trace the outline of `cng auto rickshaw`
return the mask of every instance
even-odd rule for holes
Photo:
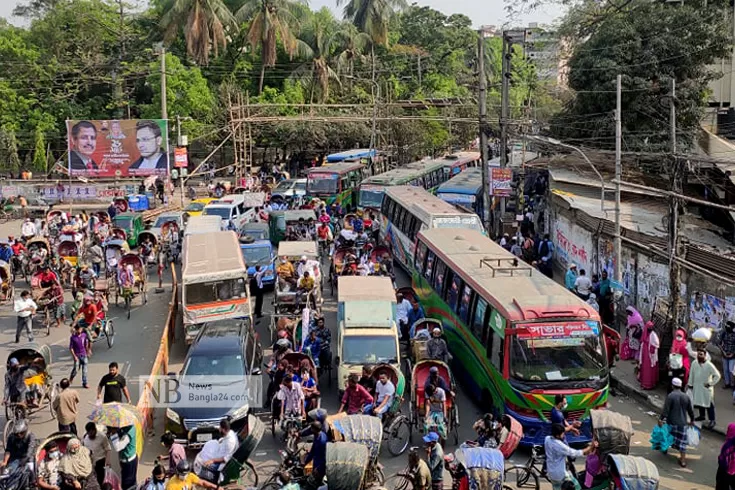
[[[142,215],[134,212],[125,212],[115,216],[113,219],[113,227],[123,229],[126,234],[128,243],[132,249],[137,246],[137,238],[140,232],[144,230]]]
[[[297,241],[312,241],[316,239],[316,217],[313,210],[286,210],[282,211],[273,211],[270,213],[269,224],[270,240],[277,245],[283,240]]]

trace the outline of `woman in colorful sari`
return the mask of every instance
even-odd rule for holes
[[[640,340],[642,336],[642,330],[644,322],[642,317],[638,311],[632,306],[628,306],[626,309],[627,315],[626,337],[621,348],[620,356],[622,360],[627,360],[638,359],[638,355],[640,347]]]
[[[678,378],[682,380],[684,385],[688,382],[688,378],[691,362],[687,346],[687,332],[682,328],[678,328],[673,339],[668,360],[668,374],[671,379]]]
[[[660,345],[660,341],[655,329],[653,322],[646,323],[642,336],[642,340],[638,359],[639,365],[638,378],[642,388],[648,390],[654,389],[657,385],[659,376],[658,357],[658,353]]]
[[[718,467],[716,475],[716,485],[715,490],[735,490],[735,423],[730,423],[727,429],[726,440],[722,447],[718,460]]]

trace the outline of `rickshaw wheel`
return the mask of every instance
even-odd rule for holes
[[[504,472],[504,481],[510,484],[514,484],[516,488],[532,488],[536,490],[540,490],[540,485],[538,475],[526,466],[520,465],[515,465],[506,468]]]
[[[125,307],[127,311],[127,319],[129,320],[131,316],[131,307],[132,303],[131,299],[129,295],[126,295],[125,298]]]
[[[245,488],[253,488],[258,486],[259,478],[254,466],[250,462],[246,460],[243,464],[243,471],[237,483],[240,485],[244,485]]]
[[[47,307],[45,313],[45,317],[46,337],[50,336],[51,326],[51,314],[50,309],[51,308]]]
[[[388,448],[390,453],[394,456],[399,456],[405,452],[408,447],[411,434],[411,428],[408,419],[404,416],[400,414],[397,414],[391,423],[387,430],[388,438]]]
[[[112,348],[114,341],[115,332],[114,331],[114,323],[111,319],[106,322],[106,340],[108,347],[108,348]]]
[[[8,419],[8,420],[5,425],[3,433],[3,445],[6,446],[7,444],[8,438],[9,436],[12,432],[15,425],[15,420]]]

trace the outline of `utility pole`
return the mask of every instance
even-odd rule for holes
[[[478,32],[478,65],[479,87],[479,144],[481,155],[483,195],[483,218],[485,229],[489,233],[491,229],[490,214],[490,202],[491,198],[490,185],[490,178],[488,164],[487,112],[487,78],[485,72],[485,37],[484,32],[481,28]]]
[[[166,52],[165,47],[162,46],[160,55],[161,59],[160,71],[161,73],[161,115],[162,119],[166,120],[168,119],[167,106],[166,81],[166,65],[165,56]]]
[[[182,147],[181,130],[181,118],[178,114],[176,117],[177,137],[176,143],[177,147]],[[183,175],[179,175],[180,189],[180,203],[183,210],[184,207],[184,180]],[[187,157],[188,160],[188,154]]]
[[[617,76],[617,96],[615,117],[616,129],[615,158],[615,176],[616,180],[615,187],[615,224],[614,255],[615,259],[614,263],[613,278],[617,283],[621,283],[621,272],[622,268],[621,259],[621,247],[622,247],[620,218],[621,210],[621,186],[620,184],[622,172],[621,154],[622,138],[622,116],[621,112],[622,102],[622,77],[619,73]]]
[[[672,335],[679,325],[679,307],[680,297],[681,267],[677,259],[679,252],[680,241],[679,236],[680,218],[679,211],[680,199],[673,194],[670,196],[669,221],[669,246],[670,300],[670,316],[672,324]],[[673,163],[671,177],[671,189],[674,194],[683,194],[683,184],[685,161],[676,156],[677,149],[676,132],[676,90],[675,79],[671,79],[670,109],[670,141]]]
[[[507,31],[502,31],[502,56],[501,69],[502,73],[501,92],[501,97],[500,134],[500,167],[505,169],[508,165],[508,129],[509,107],[509,96],[511,69],[512,46]],[[506,198],[501,196],[500,205],[500,211],[496,213],[496,224],[495,235],[498,236],[502,235],[502,225],[506,210]]]

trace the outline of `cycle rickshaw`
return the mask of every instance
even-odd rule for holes
[[[163,224],[161,230],[160,247],[166,258],[165,263],[167,264],[178,261],[181,239],[179,225],[174,221],[168,221]]]
[[[314,380],[317,393],[314,399],[305,398],[308,404],[311,400],[312,406],[307,411],[315,408],[319,408],[321,401],[319,393],[319,384],[317,368],[314,361],[308,353],[302,352],[292,352],[284,355],[283,359],[292,367],[294,374],[300,376],[302,367],[308,367],[311,379]],[[295,443],[297,438],[293,437],[292,430],[301,430],[301,420],[291,419],[290,418],[281,422],[281,427],[284,432],[283,436],[284,440],[291,449],[295,449]],[[276,427],[280,414],[280,403],[274,395],[272,403],[271,432],[274,438],[276,433]]]
[[[57,274],[53,273],[55,280],[52,284],[42,284],[40,272],[36,272],[31,278],[31,296],[34,302],[38,305],[38,309],[43,315],[43,326],[45,330],[46,336],[50,336],[50,329],[52,321],[56,318],[56,310],[63,302],[63,290]]]
[[[112,227],[111,230],[110,234],[110,238],[114,239],[119,240],[127,241],[128,237],[127,238],[127,233],[124,229],[117,227]]]
[[[35,343],[30,343],[22,347],[17,348],[10,353],[6,361],[6,367],[12,358],[17,359],[21,368],[30,366],[25,373],[26,399],[15,403],[10,403],[5,406],[6,426],[5,424],[3,441],[7,442],[7,437],[12,431],[16,421],[27,418],[31,414],[47,408],[52,418],[56,418],[56,414],[53,408],[53,401],[58,394],[58,386],[52,382],[51,371],[52,356],[48,345]]]
[[[356,249],[353,247],[337,247],[332,256],[332,261],[330,274],[331,294],[333,297],[337,288],[338,278],[343,275],[345,272],[344,268],[352,265],[346,263],[346,259],[349,254],[355,257],[355,265],[357,260]]]
[[[27,255],[29,259],[26,265],[27,269],[23,272],[26,278],[31,276],[35,272],[35,268],[50,257],[52,249],[48,239],[41,237],[35,237],[27,242],[26,246],[28,253]]]
[[[155,234],[149,231],[143,231],[138,234],[137,242],[139,249],[139,253],[145,265],[148,266],[155,265],[158,259],[159,241]],[[146,250],[146,247],[150,247],[150,251]],[[147,239],[148,245],[144,245]]]
[[[141,257],[135,254],[129,253],[121,257],[118,267],[118,271],[117,286],[115,290],[115,304],[119,307],[119,298],[122,297],[125,302],[125,307],[127,311],[127,318],[129,319],[131,315],[132,303],[133,298],[137,295],[141,296],[143,304],[147,304],[147,270]],[[121,274],[128,274],[128,266],[132,267],[133,273],[132,283],[131,287],[123,286],[124,282],[120,280]]]
[[[369,483],[366,481],[369,473],[368,468],[370,464],[370,452],[367,446],[364,444],[353,442],[340,442],[327,444],[326,459],[326,475],[329,490],[361,490],[369,487]]]
[[[416,321],[413,325],[408,327],[413,328],[414,335],[410,340],[410,348],[409,355],[412,362],[416,363],[426,358],[427,354],[426,345],[430,339],[434,328],[438,328],[443,331],[443,325],[441,321],[430,318],[423,318]]]
[[[312,267],[308,270],[314,280],[314,288],[308,293],[299,292],[293,285],[284,282],[277,278],[275,285],[275,310],[277,314],[289,312],[294,313],[301,312],[304,306],[309,305],[319,312],[323,302],[322,293],[322,276],[321,265],[318,259],[318,247],[316,242],[289,242],[280,242],[278,249],[278,255],[279,259],[285,258],[293,263],[295,270],[301,257],[306,256]]]
[[[348,415],[343,412],[327,418],[332,438],[335,442],[331,444],[337,446],[344,444],[355,443],[367,448],[368,454],[367,464],[361,465],[365,470],[363,485],[358,485],[351,488],[369,488],[375,485],[379,486],[384,483],[385,477],[382,465],[378,461],[380,449],[384,432],[383,425],[379,418],[366,415]],[[327,459],[327,477],[329,481],[329,446],[328,444]]]
[[[129,207],[127,199],[122,197],[117,197],[119,198],[114,198],[113,203],[114,207],[116,208],[119,213],[124,213],[128,211]]]
[[[395,393],[393,401],[387,412],[383,416],[382,420],[384,431],[384,438],[388,445],[389,452],[394,456],[398,456],[404,453],[408,447],[411,434],[411,426],[409,418],[401,413],[401,408],[404,398],[406,383],[405,377],[401,371],[392,365],[387,363],[380,363],[375,366],[372,373],[372,376],[378,384],[380,375],[383,373],[387,374],[388,379],[392,382],[395,388]]]
[[[73,240],[62,240],[57,247],[57,253],[60,258],[67,261],[75,267],[78,265],[81,254],[81,248],[80,244]]]
[[[253,415],[248,415],[247,426],[247,434],[238,433],[239,445],[232,456],[225,465],[221,472],[215,473],[203,469],[199,472],[199,476],[225,490],[241,490],[245,488],[257,488],[259,481],[258,475],[253,465],[248,459],[254,453],[261,441],[265,432],[265,424]],[[195,461],[195,468],[198,462]]]
[[[412,368],[411,373],[411,377],[412,389],[409,404],[409,408],[411,419],[411,423],[415,429],[421,430],[420,425],[425,418],[425,404],[426,400],[424,391],[426,383],[430,376],[430,369],[435,366],[438,371],[438,375],[449,387],[452,392],[457,393],[457,388],[454,378],[448,365],[441,361],[425,359],[417,362]],[[455,397],[452,397],[450,393],[446,393],[446,408],[447,416],[445,422],[446,426],[447,436],[451,433],[454,439],[454,445],[458,444],[459,440],[459,411],[457,406]]]

